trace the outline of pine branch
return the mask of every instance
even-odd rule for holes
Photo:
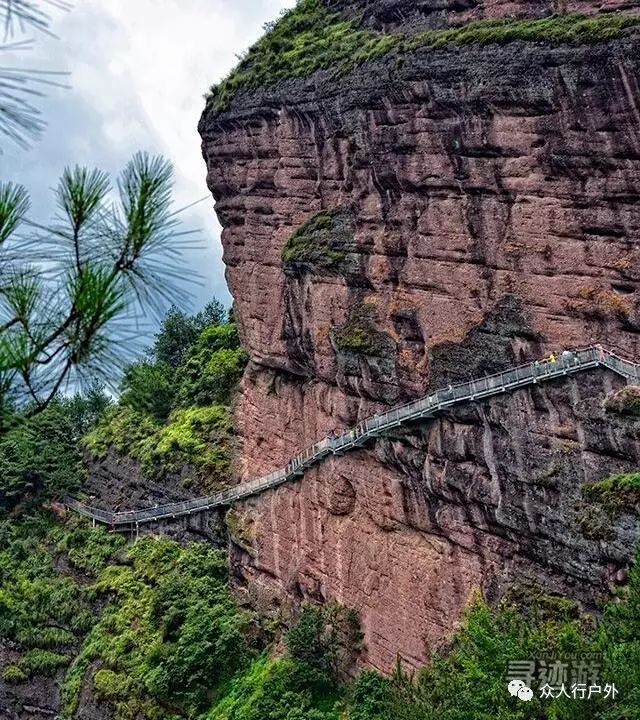
[[[0,0],[0,20],[4,28],[4,34],[5,40],[18,32],[24,33],[28,30],[34,30],[51,35],[50,29],[51,17],[45,8],[64,11],[71,10],[72,4],[63,0]]]
[[[30,418],[47,408],[61,389],[86,377],[110,377],[113,381],[128,358],[126,353],[133,328],[150,315],[163,314],[167,306],[185,295],[184,284],[187,277],[180,253],[187,245],[188,234],[180,230],[178,216],[171,210],[172,168],[165,160],[137,153],[118,179],[119,201],[111,201],[109,178],[104,173],[78,168],[65,170],[56,192],[59,213],[51,225],[39,225],[26,220],[30,202],[23,187],[0,183],[0,406],[4,408],[9,393],[25,406]]]
[[[28,148],[32,142],[40,136],[46,125],[40,111],[34,103],[38,99],[43,97],[47,86],[64,87],[58,79],[67,73],[62,73],[8,66],[0,64],[0,136],[23,148]],[[47,9],[65,11],[71,9],[71,4],[63,0],[0,0],[0,23],[4,38],[3,42],[0,46],[0,57],[10,51],[14,53],[31,49],[34,41],[29,39],[8,43],[9,38],[32,31],[52,36],[50,29],[51,17]]]

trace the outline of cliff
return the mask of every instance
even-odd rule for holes
[[[223,229],[224,258],[242,340],[251,358],[236,411],[243,474],[249,478],[282,466],[290,455],[335,427],[350,425],[380,408],[423,394],[428,388],[489,372],[560,349],[600,342],[636,358],[639,350],[638,199],[640,180],[639,3],[434,2],[360,1],[320,3],[304,0],[283,33],[276,26],[228,82],[215,90],[200,123],[209,182]],[[277,612],[306,600],[339,599],[362,613],[369,664],[389,670],[398,652],[414,666],[447,637],[475,587],[495,596],[510,582],[534,581],[590,604],[627,565],[639,528],[633,517],[623,519],[618,541],[584,537],[574,517],[582,483],[638,467],[638,423],[606,416],[601,403],[618,381],[603,374],[468,407],[320,468],[295,488],[284,488],[237,511],[246,532],[233,553],[236,580],[253,602]],[[296,30],[306,63],[296,67],[278,61],[288,49],[295,55]],[[579,8],[587,18],[526,19]]]

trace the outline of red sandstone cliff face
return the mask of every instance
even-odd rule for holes
[[[282,467],[290,455],[338,425],[350,424],[382,407],[423,393],[427,387],[490,371],[563,347],[599,342],[639,357],[640,115],[640,40],[629,39],[583,47],[525,43],[416,52],[400,65],[387,57],[362,66],[339,81],[325,73],[259,91],[239,93],[225,113],[206,112],[200,125],[209,183],[223,227],[224,258],[242,338],[251,357],[236,415],[246,477]],[[577,408],[581,394],[572,383],[551,401],[545,394],[511,398],[505,405],[473,410],[472,419],[413,428],[403,443],[413,449],[411,457],[378,446],[327,465],[299,485],[252,503],[247,517],[256,545],[236,557],[237,576],[264,604],[331,596],[359,609],[364,623],[369,663],[389,670],[397,651],[414,664],[449,633],[473,588],[529,575],[566,591],[569,580],[603,590],[608,559],[575,537],[568,506],[562,505],[562,565],[547,573],[547,559],[531,557],[558,496],[538,479],[551,472],[564,439],[574,443],[572,484],[563,487],[575,501],[580,481],[637,465],[637,428],[618,428],[613,450],[606,427],[598,436],[603,446],[588,446]],[[282,262],[282,250],[294,232],[320,211],[341,218],[337,262]],[[470,16],[529,13],[532,3],[425,3],[410,7],[441,10],[411,15],[410,27],[465,21]],[[370,22],[398,25],[407,2],[334,2],[347,13],[365,7]],[[365,313],[373,347],[355,350],[339,340]],[[494,511],[509,505],[528,483],[521,511],[511,515]],[[550,432],[549,455],[530,454]],[[616,3],[579,3],[581,9],[614,8]],[[498,445],[492,424],[502,427]],[[455,487],[442,490],[454,473]],[[501,411],[517,425],[498,418]]]
[[[593,513],[580,497],[582,483],[637,468],[640,461],[640,422],[615,421],[603,413],[602,398],[621,383],[607,373],[596,373],[475,404],[381,440],[367,449],[330,460],[297,483],[248,501],[236,509],[243,538],[232,550],[232,566],[239,595],[265,611],[288,614],[292,603],[335,600],[359,610],[365,636],[364,662],[384,671],[393,671],[398,652],[405,663],[417,667],[452,631],[475,590],[482,590],[489,599],[497,599],[511,583],[536,584],[550,592],[566,593],[591,607],[596,597],[605,597],[620,570],[622,579],[640,532],[640,520],[631,516],[619,517],[612,537],[598,524],[612,522]],[[263,397],[262,411],[288,412],[287,404]],[[288,432],[296,432],[293,418]]]

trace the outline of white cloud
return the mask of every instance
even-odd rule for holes
[[[208,195],[197,125],[204,103],[203,97],[210,86],[227,74],[236,62],[236,54],[247,48],[260,34],[263,23],[274,18],[282,8],[294,6],[295,0],[79,0],[71,13],[57,18],[54,27],[59,40],[40,39],[28,64],[34,67],[46,65],[71,72],[70,90],[54,90],[43,105],[50,126],[43,140],[30,151],[9,151],[2,160],[2,175],[26,184],[37,199],[55,183],[64,165],[77,163],[102,167],[116,173],[136,150],[143,149],[169,157],[176,170],[176,202],[183,206]],[[206,274],[204,287],[197,293],[200,305],[213,293],[225,296],[218,225],[210,199],[187,214],[189,224],[202,228],[207,250],[191,258],[192,265]]]

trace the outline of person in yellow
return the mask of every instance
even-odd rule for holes
[[[557,356],[553,352],[549,355],[548,360],[549,362],[554,363],[557,361]]]

